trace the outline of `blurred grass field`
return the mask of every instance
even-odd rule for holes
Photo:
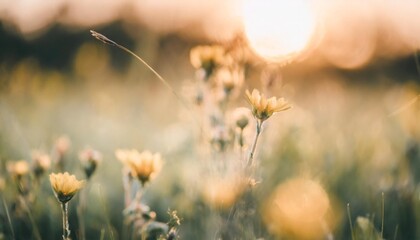
[[[56,139],[64,135],[71,141],[70,149],[65,157],[65,169],[83,180],[84,176],[78,159],[79,152],[89,146],[101,152],[104,158],[86,188],[88,208],[84,214],[87,239],[123,239],[123,225],[124,193],[122,180],[122,165],[115,157],[114,150],[122,148],[149,149],[161,153],[166,162],[162,171],[145,190],[143,201],[155,211],[159,221],[169,222],[168,209],[176,210],[182,220],[179,229],[179,239],[301,239],[295,235],[283,236],[272,230],[272,225],[285,224],[286,220],[267,217],[268,201],[278,187],[292,179],[309,179],[319,184],[328,197],[327,225],[330,235],[321,239],[352,239],[347,205],[350,211],[356,239],[420,239],[420,75],[413,55],[395,60],[380,60],[359,69],[347,70],[330,67],[315,68],[308,62],[298,62],[276,67],[269,86],[260,81],[267,66],[258,60],[248,62],[244,82],[238,98],[229,103],[229,108],[249,106],[245,99],[245,89],[268,87],[266,91],[271,95],[285,97],[293,104],[293,109],[275,115],[266,123],[257,150],[257,157],[260,162],[256,188],[244,194],[243,199],[253,199],[252,213],[245,212],[231,222],[225,220],[231,208],[225,209],[207,203],[202,193],[206,180],[201,169],[214,161],[231,161],[236,157],[228,154],[205,155],[200,147],[200,109],[196,107],[187,109],[146,67],[122,53],[91,38],[86,30],[70,34],[59,31],[43,38],[64,35],[51,49],[41,44],[43,40],[26,45],[29,49],[44,48],[17,54],[13,60],[5,54],[0,63],[0,141],[1,177],[5,182],[1,192],[3,204],[0,208],[0,239],[12,239],[11,225],[17,239],[32,239],[34,226],[24,212],[14,211],[17,192],[13,180],[7,172],[7,162],[23,159],[30,162],[32,149],[40,149],[48,153],[52,152]],[[190,102],[194,102],[194,70],[189,61],[189,51],[197,42],[171,35],[163,36],[145,31],[141,38],[126,37],[117,25],[104,30],[125,42],[159,72],[180,95]],[[42,239],[57,239],[61,237],[60,211],[45,173],[41,180],[31,212]],[[289,229],[308,229],[315,224],[304,220],[315,218],[319,202],[313,201],[297,215],[301,221],[288,223]],[[78,198],[70,203],[70,224],[74,229],[72,237],[77,240],[78,221],[76,210]],[[66,58],[54,64],[46,60],[60,57],[60,48]],[[11,218],[10,226],[4,206],[8,207]],[[65,46],[76,37],[78,44]],[[285,190],[292,200],[296,193]],[[4,35],[3,39],[10,40],[15,36]]]

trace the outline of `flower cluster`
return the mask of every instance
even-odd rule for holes
[[[218,66],[223,65],[226,60],[225,55],[225,50],[220,46],[213,45],[215,46],[198,46],[194,48],[190,51],[190,62],[196,69],[200,69],[204,70],[206,78],[209,77]]]

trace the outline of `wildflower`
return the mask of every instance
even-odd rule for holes
[[[79,158],[81,162],[83,169],[86,175],[87,179],[89,179],[95,171],[97,167],[97,166],[101,160],[102,156],[101,156],[100,152],[97,151],[92,149],[86,149],[79,154]]]
[[[230,68],[225,67],[218,70],[217,75],[219,81],[226,95],[229,95],[235,88],[239,88],[242,84],[244,79],[244,74],[243,69],[242,69],[238,67]]]
[[[65,166],[65,156],[68,151],[70,147],[70,141],[66,136],[62,136],[58,138],[55,143],[54,155],[53,156],[54,162],[57,166],[57,170],[58,169],[61,171],[63,171]]]
[[[190,61],[194,68],[204,70],[206,79],[208,78],[218,66],[222,65],[226,60],[224,55],[225,53],[224,49],[220,46],[198,46],[193,48],[190,52]]]
[[[29,169],[29,164],[24,160],[20,160],[15,162],[10,162],[7,164],[7,168],[10,174],[18,179],[25,175],[29,173],[30,167]]]
[[[274,113],[287,110],[287,109],[292,108],[284,98],[280,98],[272,97],[268,99],[256,89],[253,89],[252,94],[247,90],[246,92],[247,100],[250,104],[252,107],[252,112],[255,118],[260,119],[258,120],[264,121],[274,114]]]
[[[34,151],[32,152],[33,170],[36,177],[39,177],[50,168],[51,164],[51,160],[49,156],[49,155],[46,154],[38,151]]]
[[[55,144],[55,148],[60,157],[61,157],[69,150],[70,146],[70,140],[66,136],[62,136],[57,139]]]
[[[50,179],[50,182],[53,189],[56,197],[60,202],[64,204],[71,200],[74,195],[84,186],[84,181],[78,181],[74,175],[71,175],[67,172],[63,173],[65,174],[61,173],[52,173],[49,175]]]
[[[161,169],[163,163],[160,154],[158,153],[153,154],[149,151],[144,151],[140,153],[136,150],[116,150],[116,157],[127,166],[130,168],[133,177],[137,177],[143,186],[155,176]]]
[[[232,132],[224,126],[215,126],[214,129],[212,129],[211,143],[214,145],[215,149],[221,152],[225,151],[228,146],[231,142],[232,138]]]

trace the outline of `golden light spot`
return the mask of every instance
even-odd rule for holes
[[[301,178],[295,178],[280,184],[266,203],[263,210],[263,216],[269,230],[274,233],[283,236],[288,236],[292,239],[320,239],[328,233],[328,226],[326,217],[327,213],[330,209],[330,201],[326,192],[318,182],[309,179]]]
[[[229,176],[214,176],[206,179],[205,183],[203,187],[203,196],[205,201],[213,207],[224,209],[229,208],[240,196],[244,190],[246,185],[244,180],[239,174],[234,174]]]
[[[296,0],[292,1],[280,0],[248,0],[244,2],[243,11],[243,21],[245,34],[251,47],[257,55],[272,61],[281,61],[303,50],[310,40],[315,29],[315,18],[311,8],[310,1],[304,0]]]

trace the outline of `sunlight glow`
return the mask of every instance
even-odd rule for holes
[[[243,8],[243,21],[245,34],[252,49],[259,55],[264,58],[271,60],[278,61],[300,52],[306,47],[315,29],[315,19],[309,1],[305,0],[295,0],[291,1],[283,0],[245,0]]]

